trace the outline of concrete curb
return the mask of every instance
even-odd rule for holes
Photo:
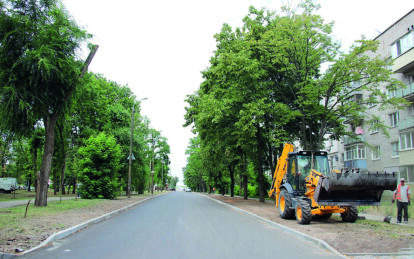
[[[259,216],[257,215],[236,207],[223,202],[205,195],[201,194],[198,195],[203,196],[208,198],[216,202],[229,207],[233,209],[237,210],[254,217],[262,221],[274,226],[287,233],[291,233],[300,238],[313,243],[324,249],[329,251],[336,255],[346,258],[345,256],[332,247],[327,243],[324,241],[305,234],[277,223]]]
[[[61,231],[50,236],[47,239],[37,246],[26,251],[20,254],[5,254],[0,252],[0,259],[6,259],[13,258],[26,255],[48,245],[53,242],[57,240],[62,239],[68,236],[89,226],[109,219],[129,209],[134,206],[143,202],[157,197],[163,194],[158,194],[136,202],[127,206],[111,212],[77,225]]]
[[[285,232],[293,234],[305,240],[310,241],[314,243],[322,248],[330,251],[335,254],[344,258],[352,257],[355,258],[414,258],[414,253],[410,251],[413,249],[407,249],[406,248],[407,252],[393,253],[346,253],[342,254],[324,241],[287,227],[249,212],[218,200],[210,197],[204,194],[197,194],[203,196],[224,205],[247,214],[255,217],[280,229]]]

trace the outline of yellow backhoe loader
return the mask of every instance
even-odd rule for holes
[[[279,158],[273,178],[272,188],[269,192],[269,197],[274,198],[276,205],[279,209],[280,215],[283,219],[291,219],[296,218],[299,224],[309,224],[313,217],[329,218],[334,213],[340,213],[343,222],[355,222],[358,217],[358,211],[356,206],[367,205],[375,206],[380,204],[382,194],[384,190],[395,190],[397,186],[397,175],[394,173],[360,173],[356,170],[342,172],[330,170],[326,151],[304,151],[294,152],[294,145],[286,143],[284,147],[282,154]]]

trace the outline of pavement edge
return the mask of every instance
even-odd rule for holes
[[[233,209],[237,210],[254,217],[262,221],[274,226],[287,233],[290,233],[303,239],[311,242],[317,245],[323,249],[328,250],[334,254],[340,256],[344,258],[348,258],[346,256],[342,254],[327,243],[324,241],[314,237],[307,235],[303,233],[287,227],[267,219],[252,213],[231,205],[210,197],[202,194],[199,194],[199,195],[210,199],[216,202],[229,207]]]
[[[408,249],[411,251],[400,253],[345,253],[341,253],[324,241],[314,237],[308,235],[285,226],[264,218],[252,213],[231,205],[203,194],[197,194],[199,195],[208,198],[221,204],[255,217],[260,220],[275,226],[285,232],[294,234],[305,240],[310,241],[318,245],[322,248],[330,251],[335,254],[344,258],[377,258],[403,258],[401,259],[410,258],[414,258],[413,249]]]
[[[158,194],[139,201],[103,215],[87,221],[77,225],[61,231],[50,236],[39,245],[28,250],[20,254],[12,254],[0,253],[0,259],[5,259],[14,258],[26,255],[46,246],[55,241],[66,237],[91,225],[107,220],[141,203],[154,198],[161,196],[163,194]]]

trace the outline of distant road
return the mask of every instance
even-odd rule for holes
[[[211,259],[230,258],[245,259],[260,258],[266,259],[277,258],[342,258],[313,244],[288,233],[282,232],[272,225],[263,222],[254,217],[220,204],[202,196],[193,193],[175,192],[148,201],[126,212],[107,221],[92,226],[29,255],[24,258],[152,258],[205,258]]]
[[[26,205],[30,199],[28,199],[26,200],[5,201],[0,201],[0,208],[9,208],[18,206],[22,205]],[[50,197],[46,200],[50,201],[54,201],[59,200],[61,199],[58,197]],[[75,197],[62,197],[62,200],[73,199],[75,199]],[[34,203],[35,199],[34,197],[31,202],[31,204]]]

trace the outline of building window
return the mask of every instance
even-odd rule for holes
[[[345,150],[345,161],[347,161],[359,159],[365,159],[365,146],[363,145],[353,145],[355,146],[346,147]]]
[[[414,31],[411,31],[399,39],[391,45],[391,50],[392,58],[394,59],[403,54],[407,51],[414,47]]]
[[[369,97],[367,103],[369,107],[372,107],[376,105],[376,99],[375,101],[376,97],[373,95],[369,95]]]
[[[396,127],[398,126],[399,118],[399,112],[395,112],[390,114],[389,113],[390,122],[390,126],[392,127]]]
[[[372,160],[379,160],[381,157],[381,153],[380,146],[374,146],[372,149]]]
[[[414,131],[410,131],[408,132],[400,133],[400,149],[401,151],[406,150],[413,149],[414,147]]]
[[[392,147],[392,158],[395,158],[400,156],[399,153],[399,142],[397,141],[395,142],[393,142],[391,143]]]
[[[386,68],[390,71],[392,71],[392,57],[389,57],[386,61]]]
[[[414,182],[414,166],[412,165],[410,166],[408,166],[400,167],[400,177],[402,177],[406,179],[406,182],[410,183]]]
[[[394,98],[397,96],[397,90],[395,89],[390,89],[392,90],[388,90],[388,97],[389,99]]]
[[[369,133],[372,134],[379,132],[379,121],[377,120],[375,120],[370,123]]]

